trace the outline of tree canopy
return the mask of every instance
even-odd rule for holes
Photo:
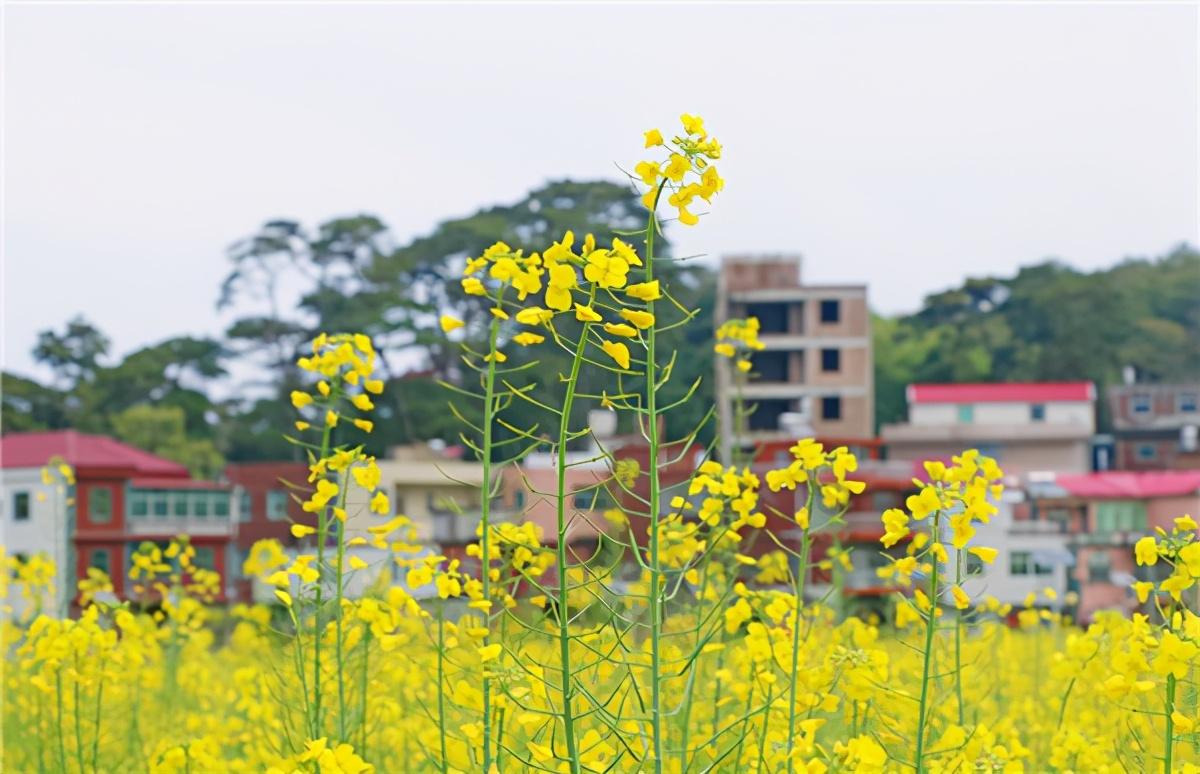
[[[2,425],[4,432],[69,427],[114,434],[188,466],[202,476],[216,474],[223,460],[294,459],[298,451],[277,433],[292,420],[286,394],[302,383],[293,363],[316,332],[363,331],[376,341],[388,382],[373,434],[360,438],[377,455],[393,445],[436,438],[453,442],[460,425],[448,408],[450,395],[438,382],[462,379],[457,353],[437,327],[438,316],[447,312],[471,323],[489,314],[458,282],[465,261],[499,240],[528,252],[541,250],[570,230],[605,242],[642,227],[646,212],[633,189],[612,182],[559,180],[547,183],[518,200],[440,222],[427,233],[401,244],[379,217],[364,213],[334,218],[311,227],[290,219],[273,219],[231,245],[226,256],[230,270],[216,294],[217,307],[234,315],[221,340],[176,335],[112,361],[108,337],[81,316],[39,335],[32,353],[54,376],[50,383],[4,373]],[[930,295],[914,314],[873,318],[876,414],[880,423],[904,419],[904,386],[919,381],[1095,380],[1102,389],[1130,365],[1147,381],[1200,380],[1200,253],[1183,245],[1159,259],[1128,259],[1105,271],[1081,272],[1054,260],[1024,267],[1013,277],[968,278],[960,286]],[[675,401],[699,379],[700,387],[667,430],[672,438],[688,433],[702,420],[713,400],[711,337],[716,275],[709,263],[671,260],[670,243],[660,243],[658,273],[667,291],[683,305],[698,310],[695,321],[665,333],[659,346],[680,351],[666,399]],[[512,353],[514,364],[529,363],[548,398],[568,357],[548,347]],[[516,401],[508,418],[516,427],[537,424],[535,404]],[[580,400],[580,413],[594,406]],[[711,439],[711,424],[699,438]]]

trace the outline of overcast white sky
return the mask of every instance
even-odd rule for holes
[[[1052,255],[1084,269],[1107,266],[1127,255],[1158,255],[1181,241],[1198,242],[1197,12],[1194,5],[1116,6],[1085,5],[761,6],[680,6],[8,6],[4,64],[5,206],[4,366],[29,373],[35,333],[82,312],[111,336],[119,353],[176,334],[219,334],[226,322],[213,311],[227,244],[275,216],[308,221],[363,211],[378,213],[403,241],[482,205],[513,201],[551,177],[597,178],[638,160],[643,129],[672,125],[680,112],[698,112],[724,144],[727,187],[698,227],[672,232],[680,253],[802,252],[810,282],[869,282],[871,304],[883,313],[912,310],[926,293],[957,284],[965,275],[1002,274]]]

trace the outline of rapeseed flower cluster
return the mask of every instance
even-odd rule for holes
[[[715,353],[724,358],[732,359],[739,373],[747,373],[752,369],[751,354],[765,349],[765,343],[758,338],[760,324],[757,317],[727,320],[718,327],[715,334],[716,342],[713,348]]]

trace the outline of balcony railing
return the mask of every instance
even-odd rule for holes
[[[126,519],[126,531],[132,535],[150,535],[177,534],[200,535],[232,535],[236,533],[236,522],[232,515],[189,516],[165,516],[148,515],[144,516],[131,516]]]
[[[1037,534],[1067,534],[1067,523],[1059,520],[1033,520],[1023,519],[1012,521],[1009,530],[1010,534],[1022,534],[1026,535]]]

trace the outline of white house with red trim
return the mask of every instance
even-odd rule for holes
[[[970,447],[996,459],[1007,473],[1016,474],[1040,471],[1079,473],[1091,471],[1091,449],[1095,428],[1096,388],[1091,381],[1072,382],[1045,382],[912,384],[907,389],[908,422],[884,425],[880,432],[890,459],[912,460],[945,459]]]
[[[126,579],[132,553],[143,540],[163,544],[178,534],[188,534],[197,550],[196,565],[218,571],[229,586],[233,580],[231,575],[241,490],[227,483],[193,480],[184,466],[104,436],[68,430],[8,434],[0,439],[0,543],[8,554],[28,557],[43,553],[54,560],[58,571],[56,608],[61,612],[74,597],[76,582],[93,566],[110,574],[117,597],[126,597]],[[42,482],[42,468],[55,459],[73,468],[75,480],[72,486]]]

